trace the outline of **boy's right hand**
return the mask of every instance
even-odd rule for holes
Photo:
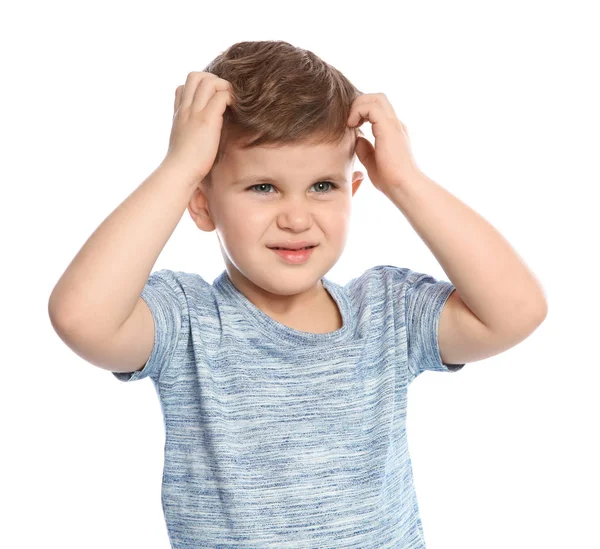
[[[185,85],[177,86],[174,107],[174,115],[168,150],[163,163],[177,166],[177,170],[186,174],[194,183],[198,183],[208,174],[212,167],[217,154],[223,122],[223,114],[227,106],[232,104],[231,83],[208,72],[189,72]]]

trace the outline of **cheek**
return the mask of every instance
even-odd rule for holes
[[[347,226],[350,222],[351,214],[351,209],[347,203],[338,203],[327,211],[327,216],[323,216],[324,221],[326,219],[327,225],[334,225],[337,227]]]
[[[331,242],[341,242],[345,240],[349,231],[349,225],[345,218],[337,218],[327,223],[323,230],[327,237]]]
[[[237,249],[246,248],[249,243],[256,243],[264,232],[270,218],[264,210],[259,209],[252,205],[241,201],[227,203],[222,211],[221,226],[223,235],[227,240],[229,244]]]
[[[230,225],[236,227],[236,231],[241,233],[242,238],[244,234],[250,236],[255,232],[262,232],[267,224],[271,224],[273,216],[268,209],[255,207],[257,205],[245,205],[228,210],[227,220]]]
[[[222,218],[227,225],[236,226],[242,224],[247,223],[249,219],[254,218],[260,210],[248,200],[244,200],[241,195],[233,195],[224,198],[221,204],[221,212]]]
[[[350,225],[350,212],[346,210],[337,210],[331,213],[327,218],[323,218],[321,225],[326,236],[330,242],[342,245],[346,240],[348,236]]]

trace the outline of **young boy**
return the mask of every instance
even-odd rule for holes
[[[383,94],[362,94],[335,69],[310,52],[283,42],[241,42],[230,47],[202,72],[192,72],[177,90],[169,151],[160,165],[96,230],[57,283],[49,302],[49,313],[56,332],[79,355],[125,382],[151,377],[162,406],[166,433],[162,501],[169,538],[174,548],[426,548],[414,486],[405,428],[408,384],[424,370],[448,372],[506,350],[529,336],[546,316],[546,300],[540,285],[502,237],[480,216],[418,170],[410,151],[407,132]],[[348,231],[352,200],[365,175],[352,169],[357,154],[373,185],[394,202],[435,255],[453,283],[392,265],[376,265],[342,286],[324,277],[342,255]],[[166,270],[150,271],[186,208],[200,230],[216,232],[227,268],[210,284],[197,274]],[[375,146],[363,138],[359,126],[366,120],[372,124]]]

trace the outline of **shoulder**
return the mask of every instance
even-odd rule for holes
[[[166,304],[167,302],[183,311],[200,308],[205,309],[216,302],[213,296],[214,289],[212,285],[208,282],[199,274],[180,271],[175,271],[167,269],[161,269],[151,273],[143,290],[142,295],[151,294]]]
[[[193,292],[204,292],[213,287],[199,274],[180,271],[175,271],[167,269],[162,269],[152,272],[148,279],[149,284],[157,285],[164,284],[175,290],[180,290],[186,293]]]
[[[379,290],[407,282],[411,279],[411,275],[419,275],[407,268],[390,265],[376,265],[365,270],[362,274],[346,283],[345,288],[351,292],[366,288],[367,287],[373,290]]]
[[[418,272],[406,267],[400,267],[392,265],[376,265],[365,270],[361,275],[350,280],[344,287],[348,292],[353,293],[368,290],[372,292],[388,292],[393,291],[399,298],[403,296],[410,298],[412,294],[436,293],[442,290],[447,291],[448,287],[453,287],[451,283],[444,280],[439,280],[427,273]]]

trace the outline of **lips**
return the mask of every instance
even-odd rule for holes
[[[271,247],[271,249],[278,249],[292,251],[304,250],[316,247],[314,246],[306,246],[308,247],[298,248],[291,248],[275,247]]]
[[[301,248],[292,250],[279,247],[275,247],[271,248],[282,260],[289,264],[298,265],[306,263],[312,255],[313,249],[317,246],[309,246],[308,249]]]
[[[279,242],[272,245],[267,245],[268,248],[275,249],[279,249],[291,251],[296,251],[302,249],[307,249],[316,247],[319,244],[314,244],[309,241],[287,241],[285,242]]]

